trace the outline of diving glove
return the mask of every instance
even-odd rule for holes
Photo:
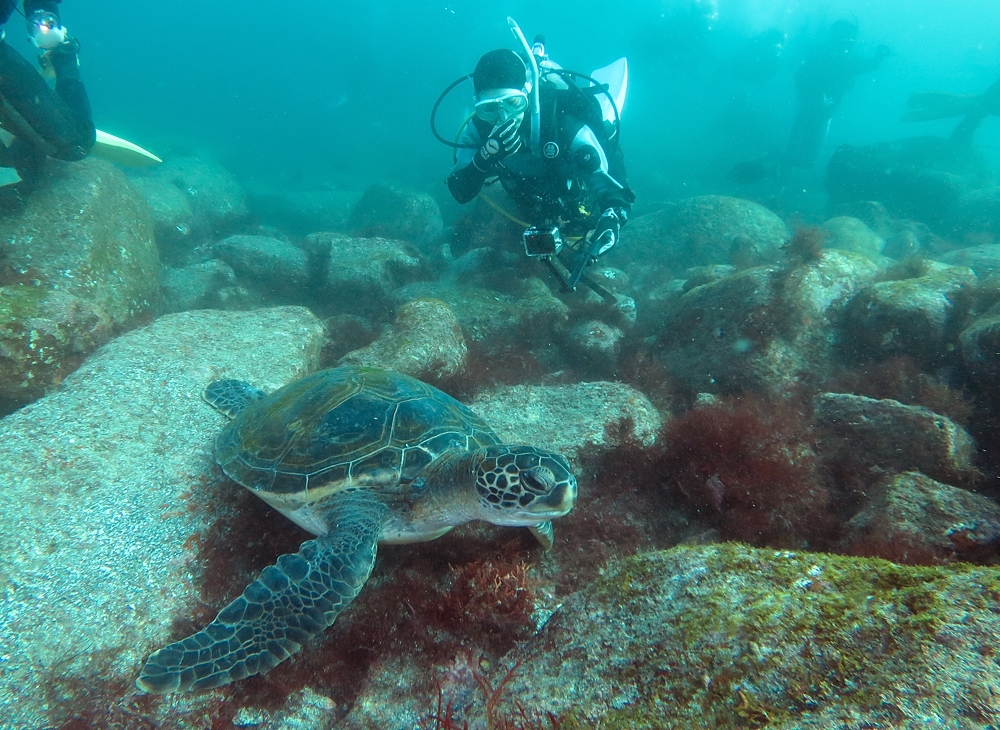
[[[490,172],[504,159],[518,151],[522,143],[519,133],[520,117],[513,117],[497,124],[491,132],[486,142],[477,153],[473,159],[474,166],[482,172]]]
[[[618,241],[621,227],[627,220],[627,214],[624,208],[610,207],[603,212],[590,238],[591,243],[590,250],[592,256],[597,257],[611,249]]]

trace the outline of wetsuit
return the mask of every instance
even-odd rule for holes
[[[829,44],[820,48],[802,63],[795,76],[798,108],[785,155],[784,163],[790,167],[808,168],[813,164],[828,134],[830,123],[846,92],[853,84],[856,76],[875,71],[885,59],[887,49],[882,49],[871,58],[861,57],[834,44]]]
[[[31,63],[4,41],[0,39],[0,125],[15,136],[13,143],[5,150],[0,145],[0,165],[15,167],[23,179],[37,171],[46,155],[63,160],[80,160],[88,154],[95,141],[95,132],[89,101],[79,72],[75,41],[68,41],[47,54],[56,78],[55,91],[50,87]],[[58,0],[24,0],[23,7],[26,17],[39,9],[58,15]],[[0,0],[0,23],[5,23],[16,10],[17,0]]]
[[[580,118],[586,109],[575,91],[541,87],[541,136],[543,153],[540,157],[530,150],[530,113],[525,115],[518,132],[526,142],[517,152],[501,162],[493,173],[482,172],[472,163],[477,151],[489,136],[493,126],[474,116],[461,132],[459,143],[468,146],[459,149],[456,164],[447,181],[449,189],[457,202],[466,203],[475,198],[490,175],[497,176],[504,189],[517,205],[519,217],[526,223],[542,226],[559,226],[566,235],[581,235],[593,227],[603,210],[614,207],[629,213],[634,196],[628,186],[623,156],[616,142],[606,143],[602,123],[595,121],[592,128]]]

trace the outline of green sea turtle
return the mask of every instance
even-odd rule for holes
[[[565,515],[574,505],[578,486],[566,460],[560,455],[525,445],[505,445],[477,415],[452,397],[414,378],[378,369],[345,367],[320,371],[289,384],[269,395],[241,381],[224,380],[211,383],[203,394],[208,403],[233,419],[216,439],[214,453],[223,472],[318,538],[304,542],[298,553],[280,556],[204,629],[149,656],[136,683],[147,692],[163,693],[215,687],[269,670],[327,628],[359,592],[373,568],[378,541],[403,543],[435,539],[455,526],[477,519],[500,525],[529,527],[547,549],[552,541],[551,519]]]

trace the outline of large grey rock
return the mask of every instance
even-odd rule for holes
[[[368,188],[357,202],[346,224],[347,231],[357,237],[376,237],[402,240],[418,244],[426,244],[438,238],[443,229],[441,214],[435,199],[425,193],[377,183]]]
[[[1000,505],[984,496],[938,482],[918,472],[905,472],[888,478],[873,489],[862,508],[847,524],[847,532],[839,548],[845,552],[912,563],[944,563],[959,560],[982,560],[995,553],[1000,535]]]
[[[220,291],[235,284],[236,276],[232,268],[219,259],[212,259],[208,261],[180,268],[164,268],[161,280],[164,310],[169,313],[196,309],[219,308],[221,304]]]
[[[1000,303],[978,317],[960,334],[959,339],[963,359],[972,376],[986,387],[994,387],[1000,383]]]
[[[883,204],[890,214],[925,222],[933,227],[943,227],[950,209],[962,195],[990,184],[992,174],[984,159],[971,147],[947,139],[932,137],[916,137],[864,145],[841,145],[832,156],[827,169],[826,184],[832,205],[857,201],[877,201]]]
[[[872,284],[879,270],[877,264],[861,254],[829,250],[814,261],[797,267],[756,267],[690,290],[678,298],[666,300],[666,313],[658,326],[657,351],[671,376],[679,379],[693,392],[719,393],[752,390],[779,392],[791,388],[800,376],[821,377],[833,368],[831,357],[842,324],[844,309],[853,296]]]
[[[79,163],[49,163],[37,189],[28,198],[26,208],[0,217],[0,414],[38,398],[76,368],[85,356],[117,332],[130,328],[150,315],[159,298],[159,264],[148,207],[121,172],[110,164],[90,158]]]
[[[276,227],[282,231],[295,236],[303,236],[319,231],[346,232],[347,221],[361,196],[360,192],[344,190],[274,190],[251,193],[248,197],[248,210],[264,224]]]
[[[959,240],[987,240],[995,243],[1000,235],[1000,186],[991,186],[986,188],[965,193],[955,201],[949,212],[948,225],[953,236]]]
[[[986,244],[948,251],[937,257],[940,261],[953,266],[966,267],[972,270],[980,280],[986,279],[994,273],[1000,270],[1000,244]]]
[[[612,427],[628,424],[628,430],[620,436],[647,446],[653,446],[662,423],[660,414],[644,394],[622,383],[601,381],[557,386],[522,385],[502,386],[478,394],[469,405],[494,428],[503,441],[510,443],[527,443],[562,453],[576,466],[592,462],[621,444]]]
[[[290,299],[295,303],[302,302],[308,287],[316,277],[312,273],[309,256],[306,251],[290,243],[266,236],[254,235],[233,235],[213,244],[212,251],[217,257],[231,266],[241,280],[251,284],[259,291],[269,296]]]
[[[948,418],[923,407],[907,405],[891,399],[880,400],[846,393],[824,393],[815,398],[814,417],[821,435],[820,450],[829,458],[846,458],[854,465],[891,473],[915,470],[950,484],[965,484],[977,474],[971,462],[975,444],[968,432]]]
[[[434,382],[456,376],[463,372],[467,363],[467,347],[456,316],[447,303],[434,299],[418,299],[404,304],[397,310],[395,321],[371,344],[348,353],[339,359],[339,364],[382,368],[404,373],[429,382]]]
[[[690,267],[731,263],[743,267],[770,263],[779,258],[779,250],[789,235],[786,225],[777,215],[757,203],[727,196],[707,195],[683,200],[668,206],[661,211],[638,218],[623,229],[619,254],[625,262],[620,267],[631,273],[637,271],[636,278],[649,278],[648,273],[641,273],[647,265],[677,273]]]
[[[175,266],[186,264],[194,248],[235,232],[248,222],[245,191],[232,173],[211,159],[195,157],[177,157],[154,167],[131,171],[131,175],[155,212],[158,231],[162,236],[158,240],[164,259]]]
[[[495,687],[515,661],[520,663],[503,689],[528,711],[564,715],[571,727],[671,730],[766,727],[783,730],[908,727],[941,730],[986,730],[1000,710],[991,638],[1000,630],[1000,617],[990,596],[1000,589],[1000,573],[995,567],[915,568],[875,560],[810,553],[751,549],[738,543],[679,548],[637,556],[612,566],[592,585],[566,600],[538,638],[524,645],[488,678]]]
[[[342,234],[319,231],[306,237],[305,245],[317,259],[328,262],[322,303],[331,313],[360,315],[377,320],[387,318],[395,306],[390,296],[395,290],[419,278],[423,272],[422,263],[417,253],[401,242],[379,238],[356,238]]]
[[[969,269],[929,261],[923,263],[911,278],[879,282],[854,298],[848,306],[845,343],[846,349],[860,359],[883,359],[904,354],[929,366],[937,364],[954,350],[968,310],[968,298],[964,295],[976,285],[978,277]]]
[[[568,320],[569,307],[553,295],[550,289],[539,278],[528,278],[515,287],[513,293],[505,293],[447,282],[417,282],[397,290],[393,296],[400,302],[423,298],[437,298],[447,303],[457,317],[468,345],[484,363],[499,366],[503,363],[518,363],[526,358],[533,347],[548,344],[562,332]]]
[[[821,225],[821,229],[827,233],[828,237],[824,243],[824,247],[851,251],[875,258],[882,255],[886,242],[859,219],[848,216],[837,216],[826,221]]]
[[[224,377],[244,378],[269,391],[315,368],[323,335],[319,322],[305,309],[289,307],[245,313],[204,311],[170,315],[108,343],[65,380],[60,390],[0,421],[0,571],[4,610],[0,612],[0,641],[7,647],[0,676],[0,726],[7,728],[42,728],[68,723],[72,709],[58,703],[73,681],[115,686],[131,684],[146,655],[169,639],[173,619],[196,611],[199,597],[195,586],[205,567],[195,562],[197,535],[213,518],[217,491],[236,488],[213,467],[212,440],[226,420],[201,401],[201,390],[212,380]],[[202,709],[211,698],[189,699]],[[175,717],[162,726],[180,727]]]

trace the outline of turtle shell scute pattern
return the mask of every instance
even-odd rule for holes
[[[499,439],[482,419],[454,398],[431,386],[409,376],[377,369],[347,367],[323,370],[289,384],[248,407],[229,423],[216,440],[215,455],[224,472],[238,483],[257,492],[300,496],[303,504],[347,488],[390,488],[407,481],[444,452],[453,449],[472,450],[499,443]]]

